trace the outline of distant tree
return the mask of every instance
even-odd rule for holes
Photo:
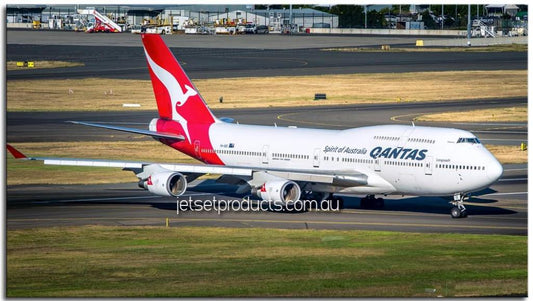
[[[331,13],[331,7],[327,6],[324,6],[314,5],[310,7],[316,10],[324,12]]]
[[[383,28],[383,27],[386,23],[384,14],[380,12],[373,10],[367,12],[367,24],[368,28]]]
[[[339,27],[344,28],[354,28],[359,27],[359,28],[364,26],[364,10],[363,6],[355,5],[334,5],[329,11],[329,12],[338,16],[339,18]]]
[[[424,22],[424,26],[425,26],[429,29],[437,29],[439,28],[439,24],[436,22],[435,21],[432,16],[431,16],[429,11],[424,11],[422,14],[422,21]]]
[[[282,5],[256,5],[258,4],[254,5],[254,9],[262,10],[267,9],[282,9]]]
[[[401,13],[404,14],[409,13],[410,5],[392,5],[391,13],[396,15],[400,14],[400,9],[401,11]]]
[[[293,4],[292,7],[294,9],[306,8],[310,8],[317,9],[317,6],[313,5],[307,5],[297,4]],[[282,5],[282,8],[289,9],[290,7],[290,5],[286,4],[287,5]],[[330,8],[326,7],[327,10],[330,10],[328,9]]]

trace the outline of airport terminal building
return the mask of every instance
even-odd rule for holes
[[[23,28],[84,31],[89,32],[130,32],[134,33],[147,32],[166,34],[178,33],[193,34],[283,33],[350,34],[394,34],[466,36],[467,22],[464,15],[458,14],[455,4],[455,18],[451,15],[443,15],[445,6],[413,5],[410,10],[391,13],[392,5],[364,5],[342,6],[342,10],[328,9],[338,15],[322,11],[319,7],[265,6],[243,5],[84,5],[8,5],[6,10],[7,20],[7,28]],[[476,15],[471,16],[472,37],[528,36],[527,11],[523,6],[509,5],[476,5]],[[373,20],[367,25],[367,17]],[[449,11],[453,6],[447,5]]]
[[[125,32],[133,26],[151,23],[162,23],[171,24],[175,30],[183,30],[187,27],[199,26],[203,27],[236,24],[254,24],[268,26],[272,32],[281,31],[289,27],[293,30],[303,31],[307,28],[338,28],[340,19],[336,15],[309,8],[286,9],[255,9],[253,5],[152,5],[148,6],[130,5],[57,5],[50,6],[43,5],[7,5],[7,28],[30,28],[53,29],[76,30],[85,19],[90,22],[91,17],[84,17],[82,12],[93,9],[106,16],[121,26]]]

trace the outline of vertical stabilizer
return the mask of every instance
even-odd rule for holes
[[[200,95],[170,50],[158,34],[142,34],[142,39],[149,70],[160,117],[164,119],[171,119],[180,123],[187,133],[187,124],[212,124],[216,119],[209,109]]]

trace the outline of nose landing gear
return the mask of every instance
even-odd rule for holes
[[[454,195],[454,200],[450,202],[453,206],[451,210],[451,214],[452,218],[463,218],[467,217],[466,207],[464,206],[463,202],[469,198],[469,195],[468,195],[460,193]]]

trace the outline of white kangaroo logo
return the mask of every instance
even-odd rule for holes
[[[149,64],[152,70],[157,77],[163,84],[166,88],[170,96],[172,109],[172,119],[178,121],[183,128],[185,132],[187,138],[190,144],[190,138],[186,119],[178,113],[178,108],[184,105],[190,97],[194,96],[198,94],[191,86],[185,85],[187,91],[184,93],[180,85],[174,76],[169,72],[155,63],[148,54],[145,49],[145,54],[147,58]]]
[[[180,107],[184,105],[190,97],[194,96],[198,94],[196,90],[195,90],[191,87],[187,85],[185,85],[186,90],[187,90],[185,94],[181,93],[183,94],[179,95],[179,99],[176,103],[176,106]],[[178,90],[181,91],[181,88]]]

